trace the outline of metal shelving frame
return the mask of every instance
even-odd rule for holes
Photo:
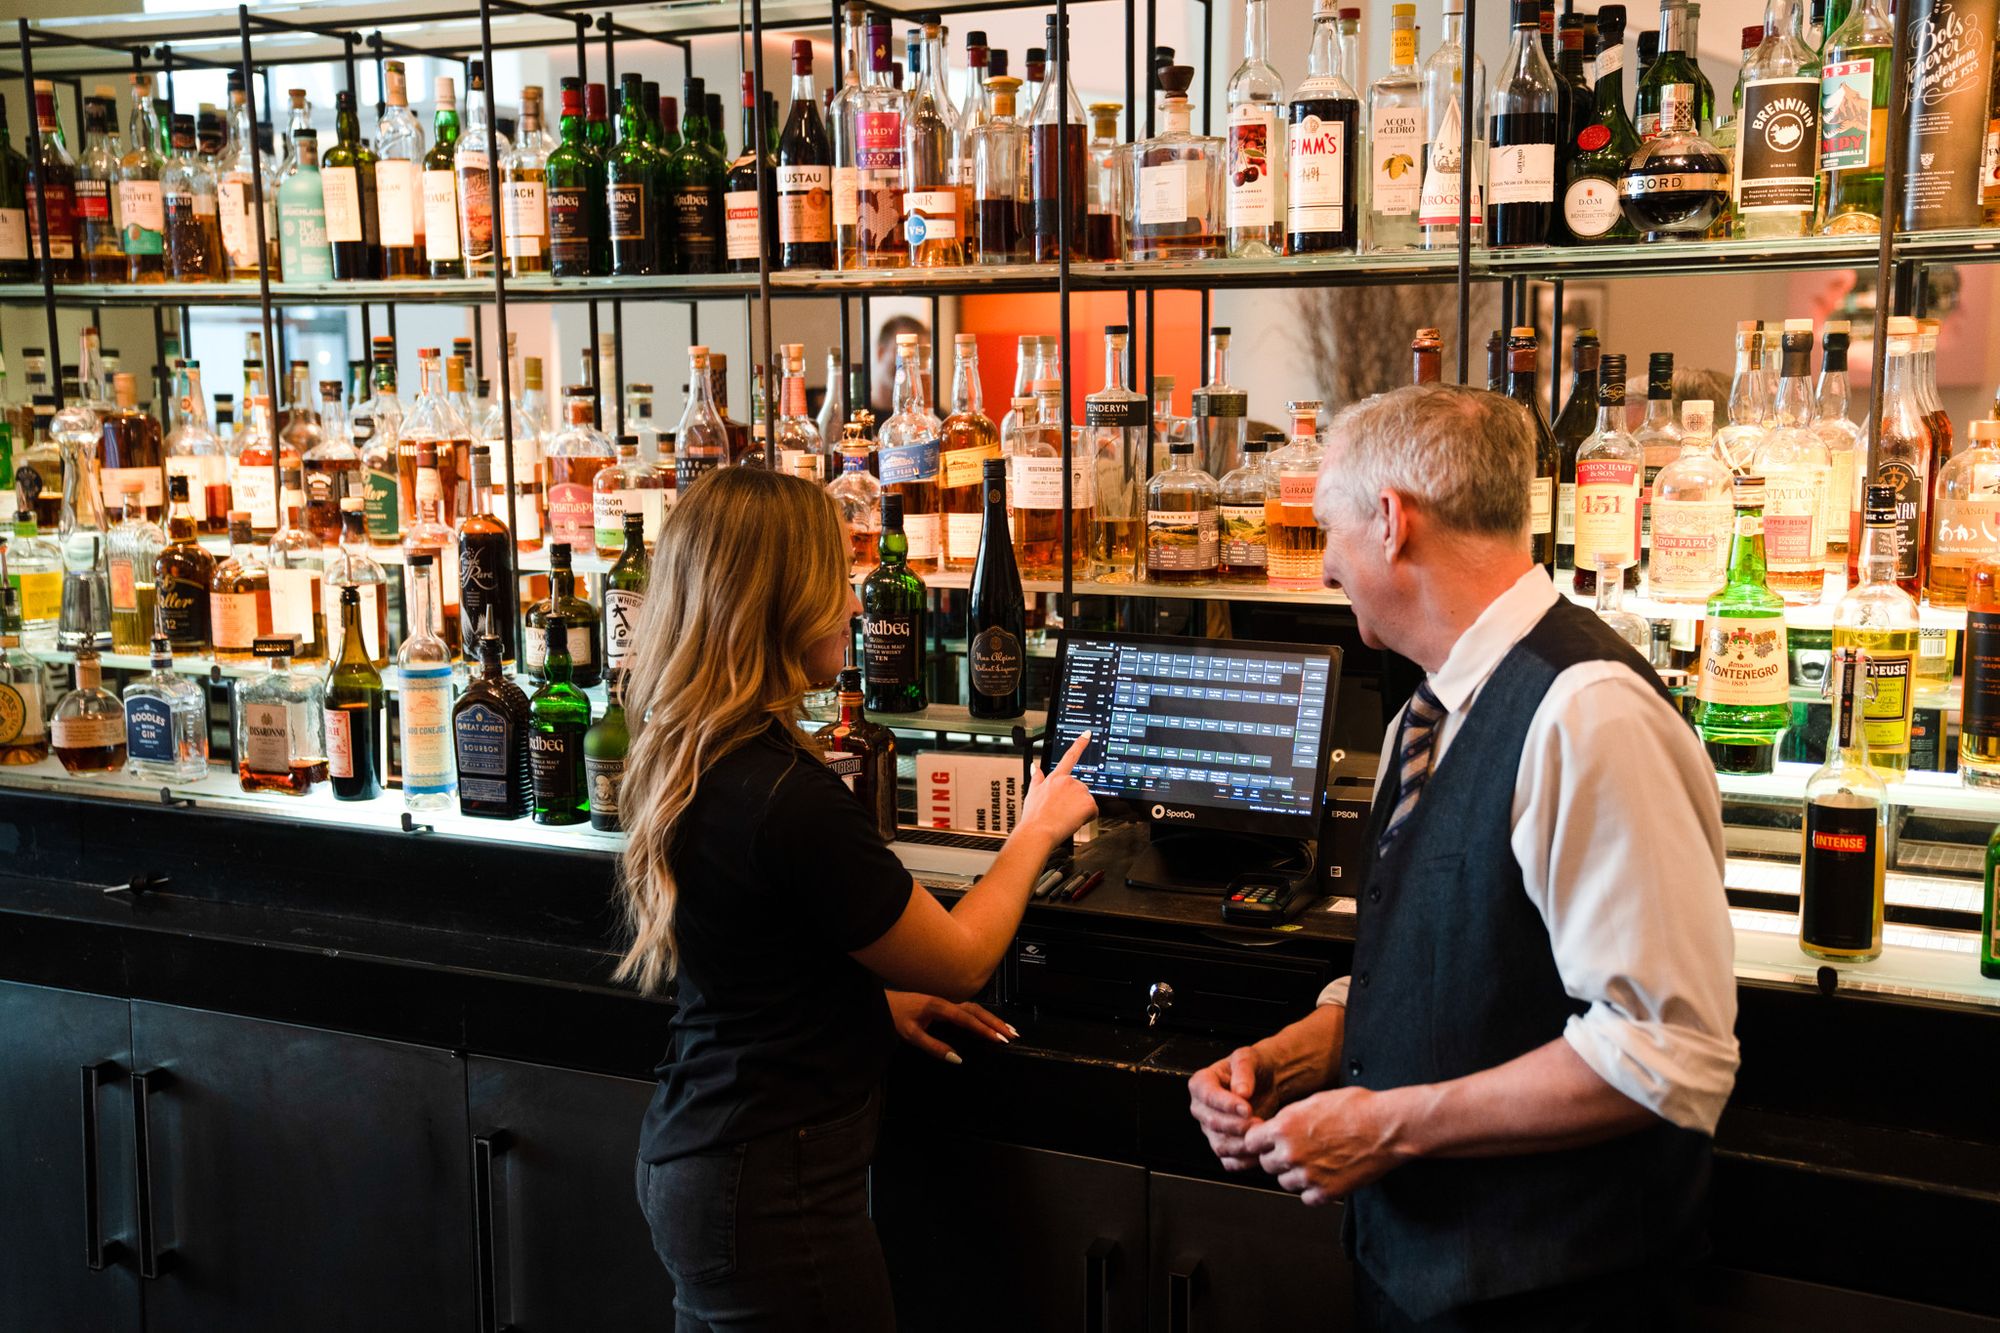
[[[838,297],[842,369],[852,363],[852,303],[859,300],[865,333],[870,296],[939,296],[975,292],[1053,292],[1058,298],[1059,346],[1069,346],[1072,293],[1123,291],[1135,336],[1138,294],[1146,294],[1145,361],[1149,381],[1154,360],[1153,296],[1164,289],[1197,292],[1204,338],[1212,289],[1451,282],[1458,303],[1457,379],[1471,383],[1469,313],[1473,282],[1500,283],[1504,324],[1529,310],[1529,283],[1550,283],[1559,304],[1564,279],[1647,277],[1874,267],[1877,286],[1867,464],[1873,474],[1889,315],[1922,312],[1925,264],[2000,260],[2000,230],[1903,234],[1885,227],[1878,237],[1672,243],[1492,250],[1470,245],[1470,191],[1462,190],[1457,247],[1452,251],[1147,264],[1071,262],[1068,209],[1059,209],[1056,264],[858,272],[774,272],[765,246],[755,274],[574,279],[508,277],[503,257],[506,200],[497,153],[488,167],[495,212],[495,270],[490,279],[274,284],[263,267],[256,283],[56,285],[47,262],[46,203],[35,198],[43,263],[40,283],[0,284],[0,303],[42,304],[51,347],[59,358],[58,307],[162,306],[258,305],[263,323],[266,383],[275,386],[281,318],[273,303],[361,306],[384,304],[393,334],[395,306],[403,302],[479,306],[490,296],[497,319],[500,402],[512,401],[511,368],[506,353],[509,303],[580,303],[589,310],[592,357],[597,352],[599,303],[608,299],[617,331],[625,300],[686,303],[697,341],[699,302],[740,299],[756,302],[746,333],[752,375],[762,366],[767,402],[777,402],[773,303],[790,299]],[[404,14],[379,3],[331,6],[321,22],[256,13],[238,4],[232,25],[215,15],[154,15],[94,36],[18,20],[19,76],[32,97],[35,51],[101,51],[120,62],[96,68],[63,61],[63,82],[80,90],[80,78],[161,62],[169,83],[175,66],[240,71],[255,124],[260,84],[253,76],[252,37],[286,38],[260,66],[343,62],[350,90],[356,87],[355,47],[364,44],[377,64],[378,112],[381,61],[394,55],[484,61],[490,74],[495,51],[575,45],[577,73],[588,81],[590,32],[602,43],[606,86],[614,83],[617,40],[657,41],[678,50],[687,69],[692,37],[735,33],[741,61],[762,89],[766,0],[739,0],[737,22],[720,22],[726,4],[689,11],[646,0],[468,0],[457,6]],[[1339,604],[1338,594],[1267,595],[1221,585],[1196,591],[1077,581],[1068,467],[1064,468],[1063,612],[1074,614],[1079,596],[1218,597]],[[1905,127],[1896,111],[1907,99],[1907,59],[1897,58],[1894,71],[1883,205],[1884,220],[1898,216]],[[1145,47],[1131,44],[1138,0],[1122,0],[1127,41],[1125,130],[1136,139],[1139,110],[1133,60],[1151,60],[1159,0],[1144,0]],[[463,24],[475,18],[479,40],[425,44],[385,38],[377,25]],[[502,411],[502,467],[510,532],[518,530],[510,412]],[[829,18],[790,0],[780,0],[776,32],[819,30]],[[1047,0],[968,0],[936,6],[944,15],[1039,7]],[[495,40],[495,13],[520,21],[551,20],[550,32]],[[253,136],[253,198],[262,255],[265,243],[261,147]],[[190,53],[185,46],[235,37],[237,59],[227,62]],[[834,0],[830,13],[836,88],[843,78],[842,6]],[[1203,69],[1214,72],[1214,0],[1203,0]],[[1908,5],[1895,16],[1895,52],[1909,49]],[[651,30],[613,17],[637,10],[671,25]],[[762,96],[751,112],[757,145],[769,141]],[[1472,163],[1473,115],[1462,117],[1461,162]],[[622,413],[622,362],[615,387],[597,383],[602,422],[606,387]],[[1070,49],[1059,43],[1053,77],[1067,85]],[[1063,418],[1075,420],[1070,377],[1063,377]],[[1066,34],[1071,0],[1054,0],[1055,16]],[[1154,121],[1149,71],[1143,116],[1148,136]],[[489,123],[497,123],[491,77],[483,93]],[[1068,159],[1058,157],[1058,192],[1067,197]],[[1466,32],[1475,33],[1476,0],[1464,0]],[[1138,338],[1133,337],[1129,378],[1137,390]],[[762,152],[756,158],[760,202],[766,198]],[[1066,99],[1058,98],[1060,130],[1068,127]],[[29,133],[30,152],[39,166],[39,136]],[[273,471],[281,471],[281,452],[273,441]]]

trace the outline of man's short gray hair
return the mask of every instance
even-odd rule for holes
[[[1529,524],[1537,435],[1522,404],[1486,390],[1436,383],[1400,387],[1348,406],[1333,418],[1328,437],[1338,445],[1328,451],[1322,494],[1341,496],[1363,513],[1372,512],[1381,491],[1392,490],[1426,511],[1450,531],[1491,536],[1524,535]]]

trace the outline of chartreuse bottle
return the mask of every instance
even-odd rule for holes
[[[1786,629],[1783,600],[1766,586],[1763,528],[1764,480],[1755,474],[1734,477],[1735,520],[1726,585],[1707,600],[1694,722],[1718,772],[1755,773],[1772,771],[1778,738],[1788,725],[1790,712]]]

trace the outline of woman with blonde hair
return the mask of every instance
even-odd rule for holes
[[[997,1042],[1018,1033],[976,1005],[958,1003],[983,987],[1019,924],[1034,880],[1052,850],[1095,814],[1094,798],[1068,771],[1087,736],[1029,791],[1016,829],[985,875],[949,913],[903,869],[863,808],[797,726],[804,693],[841,669],[858,605],[847,577],[848,541],[834,500],[821,488],[789,475],[732,467],[691,486],[662,529],[628,672],[625,705],[633,731],[620,805],[628,835],[621,880],[633,941],[616,974],[650,993],[676,983],[670,1048],[642,1128],[637,1188],[658,1252],[675,1281],[676,1331],[837,1329],[850,1333],[893,1328],[893,1308],[881,1252],[866,1210],[866,1174],[881,1116],[880,1086],[897,1034],[954,1062],[958,1057],[924,1030],[932,1020],[952,1022]]]

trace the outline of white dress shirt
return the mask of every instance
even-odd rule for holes
[[[1549,930],[1554,960],[1567,994],[1590,1007],[1568,1021],[1563,1035],[1580,1057],[1612,1087],[1676,1125],[1712,1134],[1732,1087],[1738,1062],[1733,932],[1723,888],[1725,852],[1713,769],[1692,730],[1644,679],[1615,662],[1591,660],[1557,674],[1528,727],[1514,787],[1511,844],[1527,894]],[[1537,565],[1485,609],[1456,642],[1429,684],[1448,712],[1439,727],[1433,764],[1440,760],[1487,680],[1510,651],[1560,599],[1546,572]],[[1377,777],[1379,789],[1394,751],[1401,714],[1389,724]],[[1319,1003],[1346,1003],[1348,980],[1341,977],[1324,990]]]

